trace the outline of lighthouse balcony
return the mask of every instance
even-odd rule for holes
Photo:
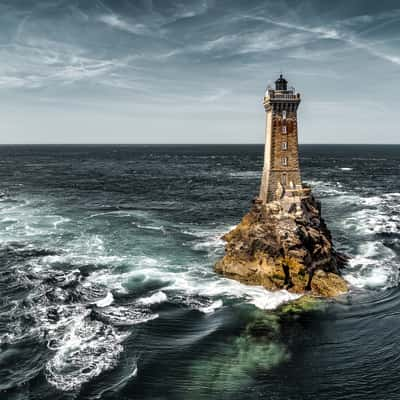
[[[282,93],[276,92],[278,91],[268,90],[264,98],[264,101],[273,101],[277,100],[278,101],[282,100],[283,101],[292,100],[296,101],[296,100],[300,101],[300,95],[299,93],[295,93],[290,91],[285,93],[281,92]]]

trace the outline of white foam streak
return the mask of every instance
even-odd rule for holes
[[[106,297],[94,303],[99,307],[102,308],[102,307],[106,307],[113,303],[114,299],[114,298],[111,292],[109,291],[106,296]]]
[[[86,319],[86,314],[76,318],[71,325],[62,338],[62,344],[53,357],[46,363],[46,377],[51,384],[64,391],[70,391],[79,388],[83,383],[87,382],[104,371],[114,367],[123,348],[121,344],[123,337],[118,335],[113,328],[98,321],[91,321]]]
[[[368,274],[364,276],[358,276],[350,274],[345,274],[344,277],[352,286],[359,288],[368,288],[370,289],[383,288],[387,287],[387,283],[390,277],[390,271],[383,271],[380,269],[373,269],[368,272]]]
[[[284,290],[280,290],[282,291],[270,292],[268,294],[264,293],[254,294],[253,299],[250,303],[261,309],[267,310],[271,310],[276,308],[280,305],[284,303],[298,299],[301,295],[290,293]]]
[[[168,297],[167,296],[164,292],[160,291],[148,297],[145,297],[138,300],[139,303],[146,305],[159,304],[167,301]]]
[[[343,218],[341,222],[341,227],[350,237],[354,237],[359,241],[364,242],[354,252],[345,271],[344,278],[353,286],[357,288],[376,289],[383,289],[397,285],[399,281],[399,277],[398,266],[396,260],[396,254],[383,243],[381,235],[386,235],[398,234],[400,231],[400,219],[399,215],[400,207],[398,201],[399,193],[387,193],[379,196],[364,197],[358,196],[351,196],[352,200],[352,204],[363,207]]]
[[[215,300],[211,305],[203,307],[200,307],[199,310],[200,311],[206,314],[210,314],[215,312],[215,311],[223,306],[223,301],[221,300]]]
[[[241,300],[254,305],[259,308],[264,309],[273,309],[285,302],[296,299],[299,295],[290,293],[286,291],[279,291],[271,292],[260,286],[255,286],[245,285],[237,281],[221,277],[213,274],[208,276],[200,277],[199,274],[194,276],[190,273],[181,273],[176,275],[172,283],[165,288],[164,291],[169,290],[184,293],[189,296],[196,296],[214,299],[221,302],[215,303],[210,310],[216,306],[221,307],[223,298],[228,298]],[[206,304],[205,308],[200,309],[201,312],[211,306]]]
[[[243,171],[241,172],[233,172],[229,173],[229,176],[237,178],[241,178],[245,179],[252,178],[259,178],[260,176],[260,171]]]

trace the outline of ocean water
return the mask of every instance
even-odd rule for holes
[[[399,287],[400,223],[400,146],[339,146],[305,145],[300,148],[303,180],[312,185],[315,194],[322,202],[323,214],[333,234],[337,248],[353,257],[343,274],[352,287],[350,293],[334,301],[326,301],[316,309],[297,315],[283,315],[274,311],[279,304],[297,297],[284,291],[271,293],[259,287],[246,286],[214,274],[212,265],[224,252],[220,236],[240,221],[258,190],[262,165],[263,146],[0,146],[0,399],[26,400],[51,399],[300,399],[400,399],[400,300]]]

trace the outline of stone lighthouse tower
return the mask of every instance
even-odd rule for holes
[[[319,296],[336,296],[348,290],[346,281],[340,276],[340,270],[347,262],[349,258],[335,250],[329,230],[321,215],[321,205],[312,194],[310,187],[302,184],[299,165],[297,123],[297,111],[300,101],[300,96],[294,89],[288,88],[287,81],[281,76],[276,80],[274,89],[268,89],[264,98],[264,105],[266,113],[266,137],[263,175],[259,197],[255,199],[250,210],[233,230],[222,237],[226,241],[225,256],[215,264],[215,270],[225,276],[247,284],[262,285],[268,290],[283,289],[298,293],[310,292]]]
[[[300,94],[295,92],[294,88],[288,88],[288,81],[281,75],[275,82],[275,89],[267,89],[264,99],[264,106],[266,113],[265,148],[264,159],[264,164],[261,187],[259,196],[263,203],[267,203],[272,201],[281,199],[287,192],[296,192],[301,191],[302,186],[299,163],[298,150],[297,109],[300,102]]]

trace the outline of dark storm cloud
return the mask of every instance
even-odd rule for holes
[[[385,116],[386,110],[398,104],[400,6],[397,1],[277,1],[171,0],[15,1],[0,1],[0,89],[2,93],[2,141],[10,141],[10,132],[20,141],[100,141],[143,142],[262,141],[262,111],[259,104],[265,87],[282,70],[305,95],[306,100],[302,106],[303,141],[333,142],[348,141],[377,141],[375,130],[384,125],[381,141],[398,141],[392,123]],[[25,110],[26,126],[16,110]],[[59,119],[69,121],[64,127],[57,126]],[[109,132],[112,128],[115,132],[110,140]]]

